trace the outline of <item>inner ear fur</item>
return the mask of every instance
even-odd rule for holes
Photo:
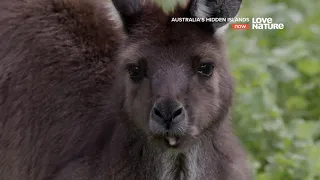
[[[242,0],[194,0],[190,2],[190,9],[191,17],[202,18],[234,18],[238,14],[241,4],[242,4]],[[203,27],[204,28],[209,29],[215,32],[224,26],[228,24],[228,22],[218,22],[216,23],[201,23]]]
[[[115,7],[119,13],[123,24],[126,31],[129,33],[131,32],[131,27],[137,22],[143,11],[143,5],[146,0],[112,0],[113,3]]]

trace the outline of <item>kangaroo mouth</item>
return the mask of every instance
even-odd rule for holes
[[[184,140],[184,135],[182,134],[174,134],[166,132],[166,133],[161,134],[157,134],[153,137],[159,142],[161,142],[168,148],[180,148],[181,145],[183,140]]]
[[[173,135],[175,136],[171,135],[166,135],[164,138],[166,145],[170,147],[174,147],[173,148],[178,146],[180,142],[181,137],[179,136]]]

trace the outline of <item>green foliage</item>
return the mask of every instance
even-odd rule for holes
[[[233,120],[237,132],[250,155],[250,159],[255,179],[260,180],[320,180],[320,70],[320,13],[317,9],[320,5],[320,1],[316,0],[303,1],[297,0],[265,0],[261,1],[245,0],[243,6],[238,17],[272,17],[275,23],[284,23],[285,27],[283,30],[249,30],[245,31],[229,29],[227,38],[228,44],[228,51],[232,66],[232,71],[237,83],[235,101],[233,111]]]
[[[169,12],[173,10],[174,10],[175,7],[179,4],[183,5],[186,1],[184,0],[154,0],[157,4],[161,6],[165,12]]]
[[[236,131],[248,152],[253,172],[256,180],[320,180],[320,48],[320,4],[320,0],[310,0],[306,1],[296,0],[243,0],[243,5],[240,11],[239,17],[272,17],[275,23],[283,23],[286,27],[282,30],[234,30],[230,28],[227,37],[228,53],[237,87],[233,112],[233,120]],[[167,11],[178,1],[159,1]]]

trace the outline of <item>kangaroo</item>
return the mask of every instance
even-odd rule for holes
[[[241,0],[192,0],[184,4],[177,5],[173,11],[165,12],[154,1],[125,0],[1,0],[0,6],[0,179],[11,180],[196,180],[251,180],[246,154],[239,141],[232,131],[230,113],[234,86],[228,63],[223,37],[228,22],[175,22],[180,18],[232,18],[236,16],[241,6]]]

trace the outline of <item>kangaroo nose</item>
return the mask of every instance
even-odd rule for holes
[[[163,100],[156,103],[155,104],[152,109],[152,119],[158,123],[163,126],[167,129],[170,129],[172,124],[174,124],[185,119],[185,111],[183,107],[179,102],[167,99],[165,100]]]

